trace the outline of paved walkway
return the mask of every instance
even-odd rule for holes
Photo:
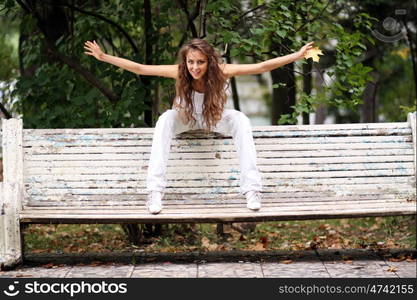
[[[257,256],[253,256],[247,261],[235,261],[238,257],[229,255],[226,259],[220,255],[216,263],[215,256],[208,256],[210,261],[175,262],[180,256],[170,256],[171,262],[147,262],[135,264],[107,262],[101,263],[93,262],[89,264],[63,265],[57,264],[58,258],[52,259],[53,263],[36,266],[20,266],[10,271],[0,271],[0,278],[27,278],[36,277],[71,278],[75,277],[82,278],[167,278],[223,278],[227,277],[240,278],[299,278],[303,277],[314,278],[359,277],[402,278],[416,278],[416,251],[391,251],[381,253],[365,250],[318,250],[316,251],[305,251],[297,253],[270,253],[266,255],[261,253]],[[153,258],[148,256],[148,260],[164,260],[164,257],[157,256]],[[31,258],[33,264],[35,259]],[[42,261],[38,259],[37,264]],[[117,261],[117,257],[112,256]]]

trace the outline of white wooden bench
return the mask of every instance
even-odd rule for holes
[[[244,197],[239,195],[239,167],[232,139],[215,134],[185,133],[173,140],[168,168],[168,184],[161,214],[150,215],[145,208],[145,181],[152,137],[153,128],[81,129],[22,129],[22,120],[12,119],[3,121],[3,146],[4,180],[0,200],[0,263],[7,267],[22,261],[20,225],[26,223],[131,223],[226,222],[292,220],[416,214],[416,113],[408,115],[408,122],[394,123],[276,126],[253,127],[253,132],[258,155],[258,164],[264,184],[262,209],[255,213],[246,208]]]

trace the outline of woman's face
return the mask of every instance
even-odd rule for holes
[[[196,50],[190,49],[192,50],[189,50],[186,56],[186,62],[187,68],[191,75],[195,80],[199,80],[200,79],[204,76],[207,71],[208,65],[208,61],[207,56],[203,54],[200,50]]]

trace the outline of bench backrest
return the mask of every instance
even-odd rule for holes
[[[312,199],[321,199],[325,197],[392,197],[415,198],[415,131],[413,144],[413,114],[409,118],[409,122],[393,123],[278,126],[253,127],[253,131],[258,157],[258,165],[262,175],[264,187],[264,198],[274,202],[284,198],[308,197]],[[51,207],[58,206],[144,206],[146,191],[145,186],[148,161],[151,147],[153,128],[139,128],[117,129],[23,129],[24,176],[25,192],[22,205]],[[165,199],[166,205],[180,203],[200,205],[242,202],[244,198],[239,195],[239,165],[232,138],[213,134],[203,134],[198,132],[181,134],[173,140],[167,173],[168,183]]]

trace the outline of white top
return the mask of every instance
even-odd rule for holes
[[[193,91],[192,96],[194,111],[193,113],[196,114],[200,114],[200,116],[203,112],[204,98],[204,93],[196,92],[198,91]],[[180,98],[176,98],[176,101],[177,105],[180,105]]]
[[[201,93],[194,90],[192,94],[193,105],[194,109],[194,114],[199,114],[200,116],[203,112],[204,98],[204,93]],[[225,85],[225,90],[227,95],[229,96],[231,93],[229,86],[230,85]],[[176,101],[177,105],[180,105],[180,98],[177,98]]]

